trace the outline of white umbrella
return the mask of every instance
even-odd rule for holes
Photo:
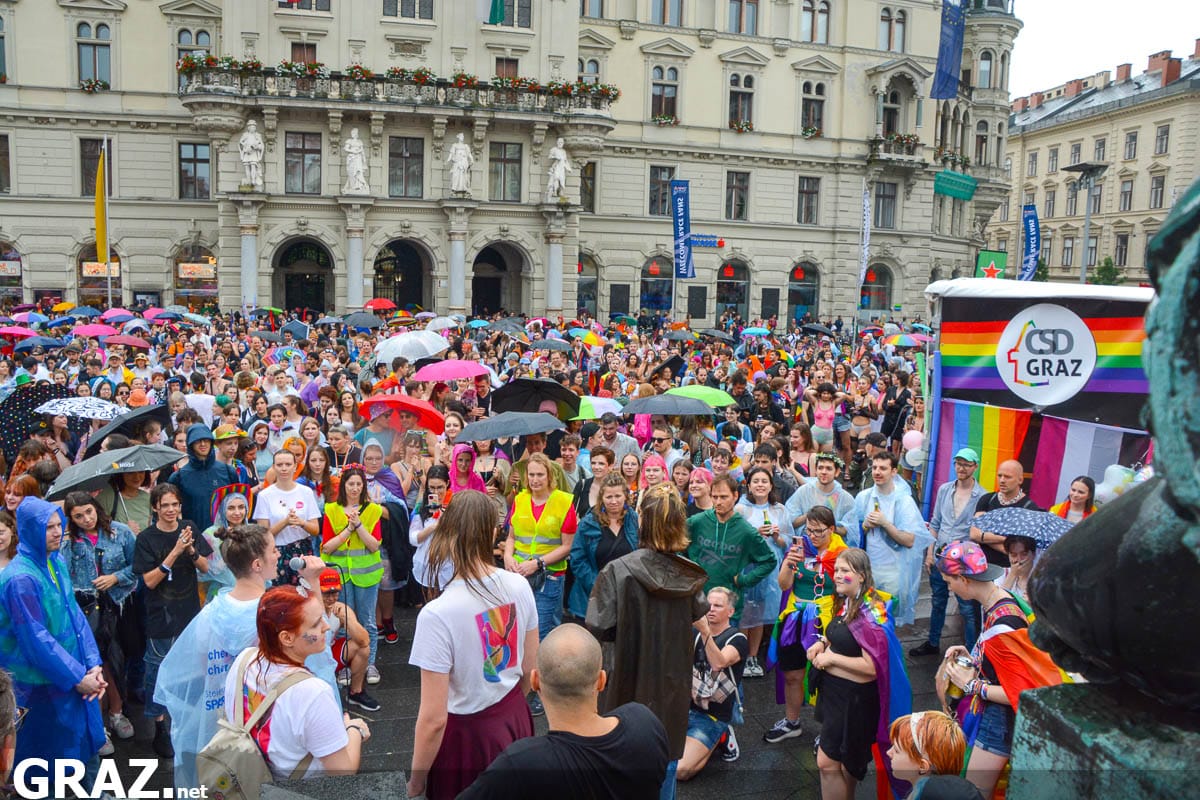
[[[404,333],[391,337],[378,344],[375,349],[377,362],[388,364],[397,357],[406,357],[411,362],[440,354],[449,348],[450,344],[445,338],[436,333],[425,330],[419,330]]]
[[[127,413],[129,409],[97,397],[73,397],[54,399],[46,402],[34,409],[36,413],[68,416],[89,419],[110,420]]]
[[[457,320],[444,316],[440,316],[431,319],[425,328],[426,331],[437,332],[444,330],[456,328],[460,326]]]

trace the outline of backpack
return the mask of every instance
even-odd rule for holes
[[[244,705],[240,700],[235,703],[234,722],[230,722],[222,716],[218,721],[218,731],[197,756],[198,785],[212,787],[223,796],[224,800],[259,800],[262,785],[274,781],[261,748],[250,732],[271,709],[278,698],[288,689],[314,676],[306,671],[297,671],[283,678],[267,695],[248,720],[244,719]],[[306,773],[313,758],[309,753],[299,763],[289,778],[296,781]],[[244,686],[245,674],[250,659],[248,657],[238,670],[238,686]]]

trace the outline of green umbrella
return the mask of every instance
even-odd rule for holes
[[[666,394],[692,398],[700,400],[715,408],[721,408],[736,403],[735,399],[725,391],[704,385],[694,384],[686,386],[672,388],[667,390]]]
[[[185,456],[173,448],[160,445],[137,445],[129,447],[103,452],[86,459],[80,463],[67,468],[54,482],[46,496],[47,500],[60,500],[73,491],[92,491],[107,486],[112,475],[134,472],[153,472],[178,461]]]
[[[604,398],[589,396],[583,396],[580,400],[579,414],[569,419],[574,420],[591,420],[598,419],[610,411],[619,415],[624,412],[621,404],[615,398]]]

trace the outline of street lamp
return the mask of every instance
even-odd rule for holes
[[[1085,194],[1085,215],[1081,264],[1080,283],[1087,284],[1087,267],[1088,249],[1090,238],[1091,212],[1091,191],[1097,179],[1106,171],[1108,163],[1091,161],[1064,166],[1064,171],[1078,173],[1078,179],[1074,182],[1075,192],[1082,186]],[[1099,248],[1097,246],[1097,258]]]

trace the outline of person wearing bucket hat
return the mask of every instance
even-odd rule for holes
[[[956,713],[964,731],[968,732],[968,747],[972,749],[965,777],[989,798],[1009,758],[1020,694],[1025,690],[1060,684],[1065,677],[1046,653],[1036,648],[1029,639],[1028,630],[1031,614],[1009,593],[993,582],[1003,574],[1003,568],[989,562],[983,548],[973,541],[953,542],[941,552],[935,564],[950,589],[959,598],[978,602],[983,610],[981,635],[971,649],[958,645],[949,648],[936,678],[939,693],[944,697],[947,681],[963,691]],[[959,656],[970,661],[970,667],[957,662]]]

